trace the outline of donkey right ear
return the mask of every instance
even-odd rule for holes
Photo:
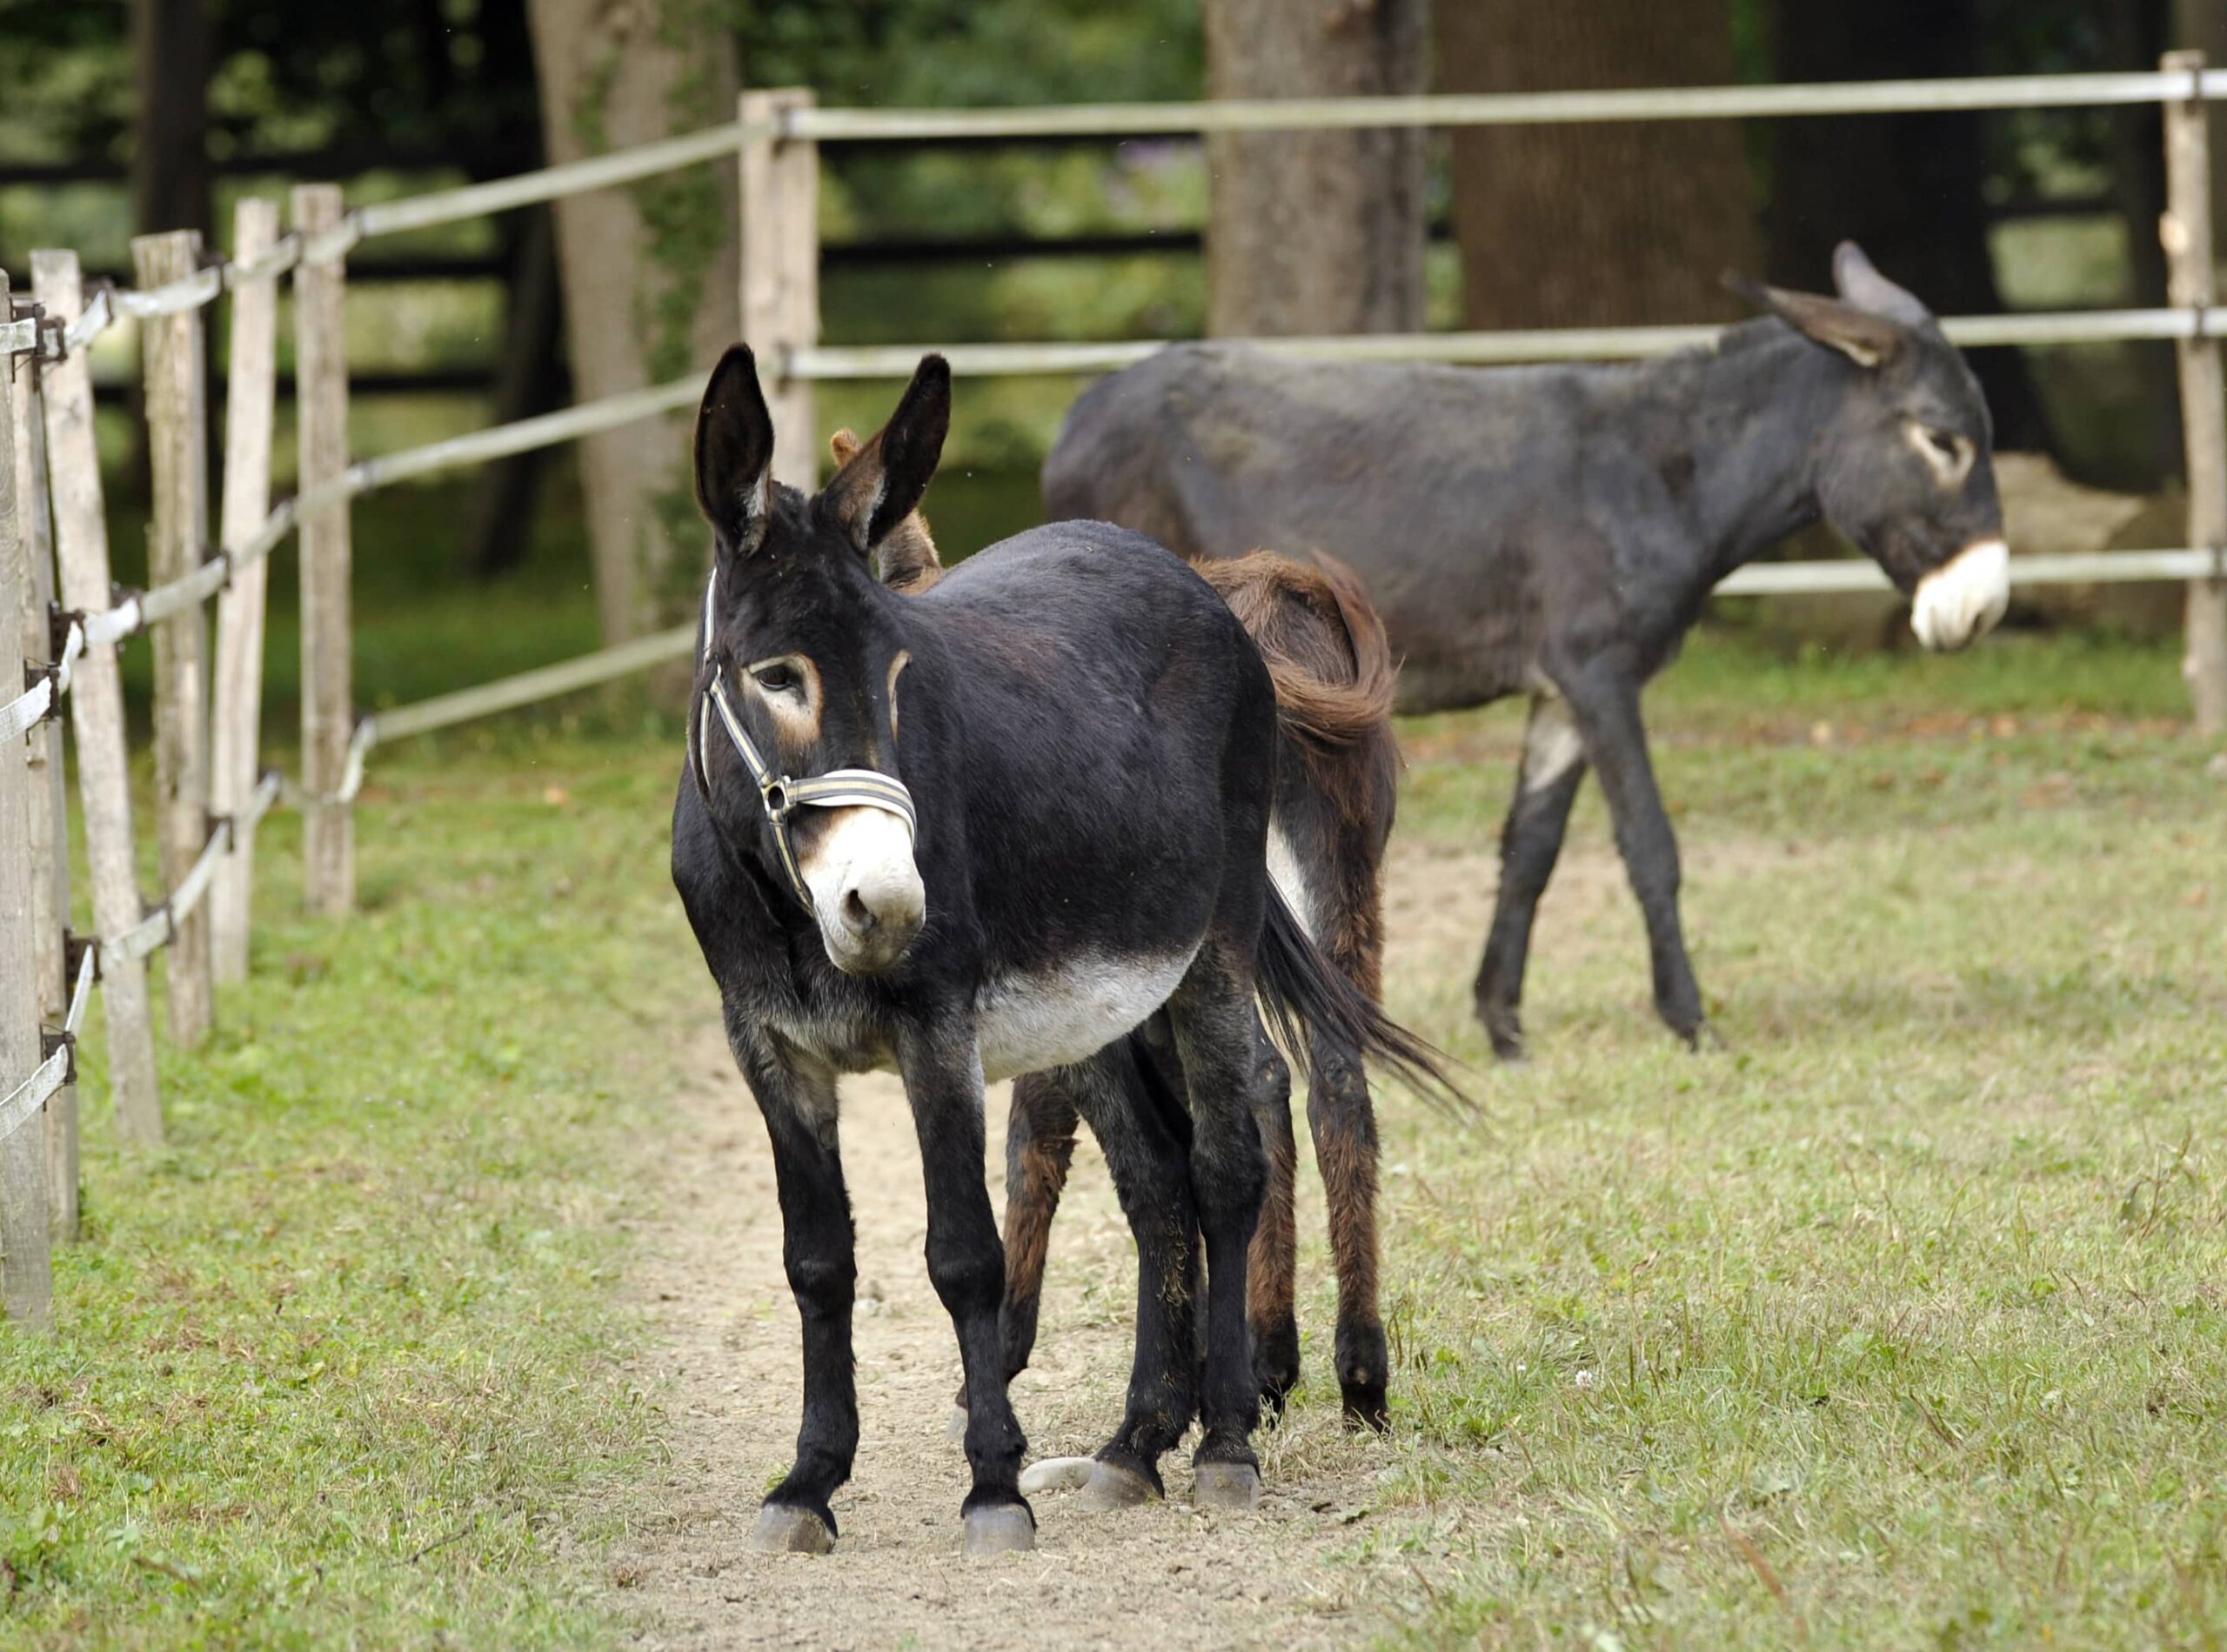
[[[1728,290],[1778,317],[1813,342],[1842,353],[1861,367],[1876,368],[1893,357],[1903,345],[1906,332],[1896,321],[1845,301],[1776,288],[1729,271],[1722,279]]]
[[[887,425],[861,445],[849,431],[839,432],[831,446],[842,466],[819,495],[833,518],[861,553],[871,552],[917,509],[936,470],[948,429],[951,407],[950,372],[944,357],[933,353],[924,357]]]
[[[699,507],[717,532],[722,552],[745,557],[759,548],[771,519],[773,427],[748,345],[730,346],[711,376],[699,410],[694,434],[694,478]]]

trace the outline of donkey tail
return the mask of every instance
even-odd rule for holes
[[[1394,665],[1385,628],[1357,573],[1326,552],[1315,552],[1312,565],[1258,548],[1240,558],[1197,561],[1194,565],[1236,615],[1267,662],[1274,687],[1281,720],[1287,732],[1304,746],[1322,750],[1350,747],[1383,733],[1394,701]]]
[[[1256,984],[1273,1037],[1294,1059],[1303,1059],[1310,1032],[1319,1030],[1390,1069],[1426,1099],[1466,1110],[1475,1103],[1447,1074],[1449,1058],[1425,1040],[1391,1020],[1382,1008],[1325,957],[1271,880],[1256,963]]]

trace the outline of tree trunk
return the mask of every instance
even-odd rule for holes
[[[1774,177],[1769,215],[1771,278],[1791,286],[1828,291],[1832,250],[1844,237],[1857,240],[1882,270],[1941,314],[1995,311],[2002,307],[1988,248],[1982,117],[1974,111],[1778,120],[1773,123]],[[1981,73],[1981,32],[1976,0],[1874,0],[1860,7],[1779,0],[1776,77],[1786,82],[1965,76]],[[2019,352],[1990,349],[1971,357],[1993,412],[1998,447],[2042,450],[2050,445],[2043,411]]]
[[[1424,182],[1422,133],[1405,130],[1214,135],[1206,141],[1212,192],[1207,242],[1210,333],[1246,336],[1420,331],[1423,324]],[[1205,0],[1204,17],[1209,97],[1227,99],[1404,94],[1423,90],[1427,0]]]
[[[2167,304],[2167,261],[2158,229],[2166,207],[2163,113],[2157,104],[2116,110],[2116,144],[2110,193],[2119,207],[2128,254],[2127,303],[2145,307]],[[2147,490],[2168,477],[2184,473],[2176,355],[2163,345],[2137,346],[2143,422],[2136,451],[2140,474],[2113,478]],[[2169,44],[2172,22],[2167,0],[2118,0],[2103,21],[2109,65],[2138,70],[2155,69]]]
[[[1759,246],[1747,157],[1741,127],[1728,121],[1455,129],[1452,143],[1455,225],[1462,253],[1465,318],[1475,329],[1670,324],[1729,318],[1738,311],[1719,280],[1727,267],[1755,271]],[[1597,0],[1576,6],[1529,0],[1471,0],[1437,10],[1439,79],[1449,92],[1512,92],[1732,84],[1737,77],[1728,0]]]
[[[504,425],[552,411],[566,405],[567,381],[561,346],[562,318],[554,231],[548,208],[531,208],[510,258],[505,332],[497,371],[491,423]],[[523,564],[531,547],[539,483],[551,451],[536,448],[485,465],[477,473],[465,512],[464,567],[472,577],[489,579]]]
[[[157,233],[183,228],[212,232],[211,172],[207,152],[207,88],[211,63],[210,30],[203,0],[131,0],[130,19],[135,115],[130,178],[134,232]],[[125,461],[125,485],[135,497],[149,497],[152,485],[143,381],[134,374],[126,390],[130,446]]]
[[[207,84],[210,73],[210,32],[203,0],[133,0],[130,17],[136,111],[131,179],[135,231],[143,234],[191,228],[211,234],[211,171],[207,153]]]
[[[572,383],[582,401],[672,379],[706,365],[739,331],[734,165],[692,166],[631,187],[568,197],[555,204]],[[718,0],[529,0],[546,150],[552,164],[649,142],[732,119],[739,78],[734,42]],[[709,553],[689,484],[687,421],[679,417],[640,422],[585,439],[581,466],[603,636],[614,642],[670,623],[688,610]]]

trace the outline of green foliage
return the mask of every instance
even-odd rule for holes
[[[211,31],[211,150],[218,158],[324,147],[400,149],[426,155],[489,150],[517,155],[517,136],[538,128],[524,4],[479,0],[431,0],[424,4],[360,7],[295,4],[294,0],[203,0]],[[0,137],[12,157],[127,158],[133,117],[127,4],[6,0],[0,7]]]
[[[1178,99],[1198,96],[1204,75],[1198,0],[1136,0],[1112,6],[1095,0],[831,0],[806,6],[784,0],[732,0],[748,82],[761,86],[811,85],[828,102],[899,105],[957,105]]]

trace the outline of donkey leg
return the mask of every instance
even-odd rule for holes
[[[1339,1300],[1334,1355],[1347,1421],[1381,1430],[1388,1427],[1388,1383],[1389,1354],[1379,1304],[1376,1201],[1379,1145],[1373,1106],[1359,1054],[1350,1047],[1318,1031],[1311,1041],[1307,1112],[1317,1163],[1324,1184],[1328,1229]]]
[[[859,1435],[851,1341],[856,1268],[850,1211],[838,1150],[836,1097],[833,1073],[799,1067],[737,1040],[737,1053],[769,1130],[784,1227],[784,1263],[802,1326],[804,1408],[793,1466],[764,1501],[751,1542],[760,1552],[826,1553],[838,1535],[829,1497],[849,1478]]]
[[[1637,673],[1614,661],[1597,661],[1566,686],[1590,757],[1598,770],[1622,855],[1648,931],[1655,1001],[1661,1019],[1689,1046],[1698,1045],[1705,1030],[1701,998],[1682,934],[1679,906],[1680,868],[1677,846],[1653,773],[1639,703],[1641,680]]]
[[[1050,1229],[1072,1162],[1080,1118],[1064,1078],[1056,1073],[1031,1073],[1016,1079],[1013,1088],[1006,1137],[1006,1207],[1004,1234],[1006,1286],[1000,1315],[1002,1367],[1007,1384],[1027,1366],[1037,1333],[1040,1294]],[[964,1380],[955,1395],[954,1442],[963,1435],[968,1401]]]
[[[1006,1143],[1007,1201],[1005,1229],[1006,1287],[1000,1318],[1004,1374],[1007,1382],[1027,1366],[1036,1335],[1049,1233],[1072,1163],[1079,1117],[1073,1097],[1060,1074],[1033,1073],[1019,1077],[1013,1086]]]
[[[1142,1067],[1135,1040],[1121,1040],[1067,1073],[1075,1080],[1072,1093],[1100,1143],[1138,1249],[1135,1336],[1132,1373],[1122,1422],[1097,1455],[1099,1464],[1085,1490],[1085,1506],[1100,1509],[1121,1507],[1163,1495],[1158,1460],[1180,1441],[1197,1410],[1197,1215],[1189,1178],[1189,1147],[1177,1127],[1181,1102]]]
[[[1224,944],[1210,939],[1169,1006],[1171,1023],[1191,1100],[1194,1129],[1191,1179],[1207,1262],[1207,1355],[1201,1387],[1202,1438],[1194,1455],[1195,1501],[1250,1508],[1259,1495],[1259,1468],[1248,1440],[1260,1415],[1247,1343],[1247,1254],[1267,1178],[1267,1163],[1255,1120],[1274,1095],[1288,1096],[1289,1070],[1260,1026],[1250,970],[1232,964]]]
[[[1261,1401],[1272,1417],[1280,1417],[1287,1396],[1300,1377],[1300,1350],[1295,1314],[1295,1142],[1287,1090],[1261,1101],[1254,1120],[1267,1152],[1267,1182],[1248,1253],[1247,1321],[1254,1377]]]
[[[1533,696],[1516,788],[1502,832],[1501,878],[1492,923],[1475,985],[1475,1010],[1498,1058],[1518,1060],[1525,1054],[1519,1008],[1535,909],[1557,860],[1572,803],[1586,771],[1584,746],[1568,704],[1555,695]]]
[[[1035,1522],[1016,1481],[1026,1442],[1008,1401],[999,1348],[998,1314],[1004,1285],[1004,1261],[983,1172],[985,1141],[981,1072],[971,1028],[953,1022],[901,1033],[898,1054],[922,1153],[927,1208],[926,1264],[931,1281],[952,1319],[960,1348],[968,1404],[964,1446],[973,1485],[962,1504],[966,1553],[988,1554],[1033,1547]]]

